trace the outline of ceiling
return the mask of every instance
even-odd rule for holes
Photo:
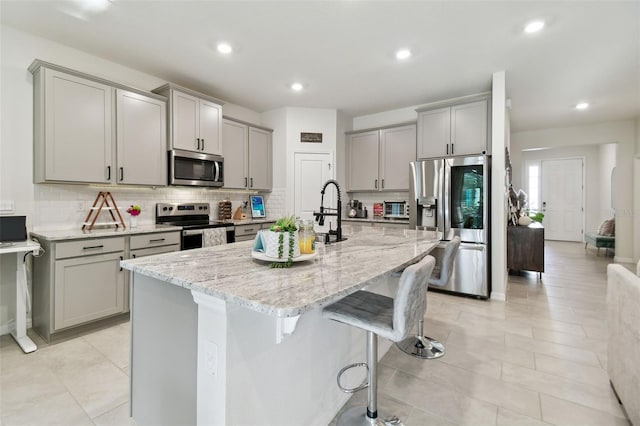
[[[640,2],[526,1],[343,1],[327,2],[305,1],[271,2],[110,0],[108,9],[98,12],[81,7],[81,1],[0,1],[0,22],[87,52],[260,112],[287,106],[336,108],[353,117],[491,90],[492,72],[506,70],[507,95],[512,101],[511,130],[529,130],[640,117]],[[532,19],[544,19],[547,27],[539,33],[528,35],[521,30]],[[217,52],[216,43],[225,40],[233,46],[234,52],[227,57]],[[413,55],[403,63],[395,59],[395,51],[403,46],[411,49]],[[289,88],[293,81],[304,83],[305,89],[297,94]],[[590,102],[590,108],[579,112],[572,107],[580,101]]]

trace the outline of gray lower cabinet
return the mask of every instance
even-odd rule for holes
[[[120,270],[119,263],[124,257],[124,251],[119,252],[60,260],[55,261],[54,302],[54,317],[53,332],[113,315],[125,312],[125,279],[124,272]]]
[[[130,257],[139,257],[180,250],[180,231],[148,233],[127,236],[58,241],[40,240],[45,255],[34,259],[33,270],[33,329],[48,342],[103,323],[127,318],[129,310],[129,296],[128,273],[119,267],[120,260]]]
[[[267,229],[276,222],[259,222],[261,223],[256,223],[240,225],[235,225],[235,242],[254,240],[258,230]]]

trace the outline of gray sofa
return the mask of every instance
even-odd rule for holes
[[[640,426],[640,262],[638,262],[636,274],[617,264],[609,264],[607,272],[608,279],[607,296],[607,315],[609,335],[608,342],[608,373],[613,387],[627,414],[633,425]]]

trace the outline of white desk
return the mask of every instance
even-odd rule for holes
[[[21,348],[26,353],[34,352],[37,348],[35,344],[26,334],[26,319],[28,291],[24,258],[25,253],[32,252],[37,255],[41,248],[37,242],[31,241],[26,241],[22,242],[16,242],[6,246],[0,245],[0,255],[14,253],[16,257],[16,317],[14,325],[11,328],[11,334]]]

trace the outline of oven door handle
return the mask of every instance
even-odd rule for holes
[[[182,233],[183,236],[202,235],[204,234],[204,230],[200,229],[198,230],[183,230]]]

